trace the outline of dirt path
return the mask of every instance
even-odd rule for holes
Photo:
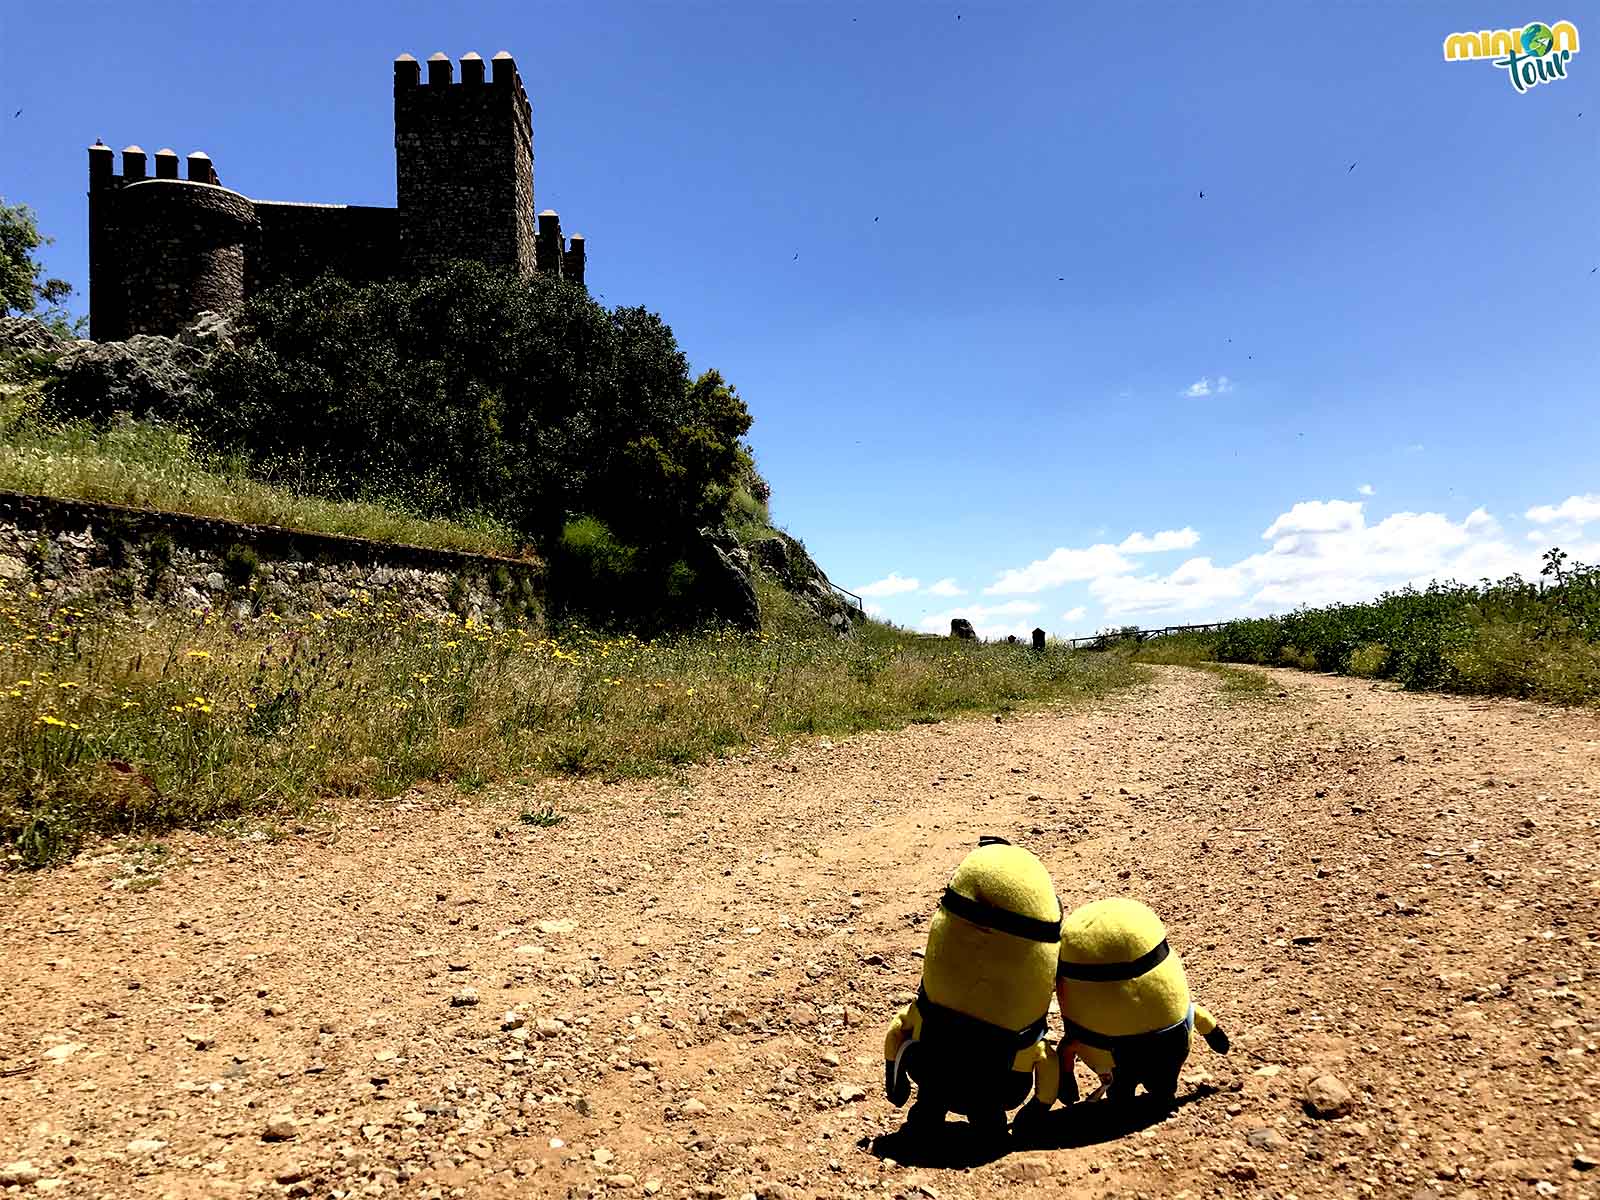
[[[1089,708],[931,726],[718,763],[677,784],[578,785],[559,792],[569,820],[545,829],[517,821],[528,795],[424,796],[349,811],[337,835],[307,832],[275,842],[176,836],[166,858],[121,852],[0,886],[0,1166],[26,1159],[42,1178],[20,1190],[88,1196],[656,1194],[668,1197],[978,1197],[1001,1187],[1073,1195],[1600,1195],[1600,1082],[1600,719],[1528,705],[1403,695],[1350,681],[1279,672],[1264,699],[1224,698],[1212,674],[1161,668],[1157,684]],[[881,1090],[881,1028],[916,985],[927,917],[952,867],[983,832],[1000,832],[1041,855],[1068,906],[1114,891],[1144,897],[1165,915],[1196,992],[1234,1034],[1229,1058],[1197,1046],[1186,1077],[1193,1099],[1163,1124],[1115,1137],[1081,1110],[1055,1112],[1049,1145],[982,1162],[956,1123],[938,1148],[907,1146]],[[1311,1120],[1299,1101],[1306,1078],[1328,1071],[1348,1085],[1356,1106],[1343,1120]]]

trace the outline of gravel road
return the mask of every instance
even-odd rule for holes
[[[461,796],[442,788],[343,804],[333,819],[272,837],[176,834],[157,849],[116,842],[58,871],[0,880],[0,1190],[69,1196],[660,1195],[698,1200],[870,1196],[963,1200],[1003,1190],[1073,1196],[1600,1196],[1600,716],[1514,702],[1410,695],[1352,680],[1275,671],[1264,695],[1237,699],[1206,672],[1158,667],[1152,683],[1102,701],[745,754],[663,781],[530,785]],[[916,986],[928,918],[951,870],[982,833],[1000,833],[1041,856],[1068,906],[1116,892],[1141,897],[1164,915],[1196,992],[1234,1037],[1229,1057],[1196,1046],[1175,1115],[1142,1129],[1114,1126],[1097,1105],[1055,1110],[1040,1142],[986,1155],[956,1119],[936,1146],[909,1144],[882,1093],[881,1031]],[[518,820],[549,802],[567,819],[549,828]]]

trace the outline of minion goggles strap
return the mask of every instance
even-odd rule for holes
[[[1088,982],[1118,982],[1138,978],[1159,965],[1169,956],[1170,950],[1167,940],[1163,939],[1156,947],[1132,962],[1112,963],[1076,963],[1063,960],[1058,963],[1057,977]]]
[[[1051,921],[1026,916],[963,895],[947,887],[941,901],[941,907],[958,917],[983,927],[1029,940],[1048,944],[1059,943],[1062,918]]]

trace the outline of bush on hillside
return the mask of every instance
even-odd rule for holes
[[[215,449],[241,455],[252,475],[337,499],[395,498],[427,517],[487,513],[550,545],[573,514],[592,514],[633,544],[677,543],[722,514],[751,463],[742,439],[751,422],[742,400],[714,371],[694,379],[669,326],[642,307],[609,311],[574,283],[459,263],[437,277],[359,285],[329,275],[306,287],[269,290],[245,307],[234,344],[215,355],[199,381],[206,403],[141,414],[185,423]],[[51,396],[54,416],[109,421],[118,402],[101,390],[58,388]]]

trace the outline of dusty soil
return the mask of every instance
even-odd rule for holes
[[[1155,683],[1094,706],[929,726],[723,761],[676,780],[457,797],[438,792],[344,810],[338,828],[269,840],[179,835],[164,860],[124,847],[52,873],[0,882],[0,1155],[25,1195],[557,1195],[978,1197],[1000,1189],[1080,1195],[1597,1196],[1600,1153],[1600,721],[1594,713],[1399,693],[1351,681],[1278,672],[1263,699],[1230,699],[1212,674],[1166,668]],[[881,1090],[881,1028],[916,985],[927,919],[955,862],[988,831],[1030,846],[1048,865],[1068,905],[1111,892],[1143,897],[1165,915],[1196,991],[1234,1035],[1228,1058],[1196,1046],[1178,1113],[1144,1129],[1117,1128],[1096,1108],[1056,1109],[1043,1144],[985,1157],[955,1119],[937,1146],[908,1144]],[[1330,1073],[1348,1088],[1354,1108],[1344,1117],[1312,1118],[1302,1103],[1308,1079]],[[569,819],[549,829],[517,820],[552,797]]]

